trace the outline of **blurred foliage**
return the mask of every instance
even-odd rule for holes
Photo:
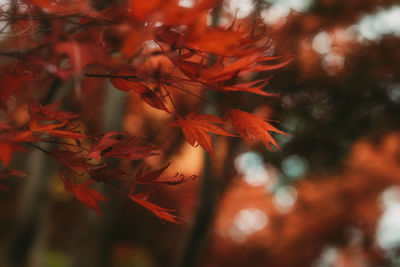
[[[278,55],[295,54],[295,61],[275,73],[265,91],[280,93],[279,97],[269,98],[240,93],[225,101],[239,103],[241,108],[280,121],[279,126],[292,136],[276,136],[282,150],[275,152],[266,151],[265,146],[231,143],[216,139],[214,151],[226,154],[230,162],[234,162],[238,155],[251,151],[262,156],[259,165],[265,167],[269,180],[254,187],[243,178],[244,174],[234,168],[222,169],[222,199],[216,204],[217,210],[213,224],[206,237],[207,247],[198,266],[373,266],[399,266],[397,246],[388,251],[378,244],[376,231],[381,217],[384,212],[382,192],[400,183],[400,35],[388,33],[373,40],[364,37],[358,24],[367,15],[392,8],[398,0],[314,0],[306,9],[295,11],[288,3],[297,1],[268,1],[254,0],[251,17],[261,16],[268,23],[268,16],[279,3],[286,9],[282,16],[270,23],[274,53]],[[93,220],[93,214],[60,193],[56,184],[52,190],[50,206],[46,213],[48,224],[46,235],[46,266],[68,266],[74,259],[105,252],[93,251],[93,242],[106,242],[114,266],[173,266],[179,258],[189,229],[194,223],[193,214],[199,185],[195,182],[170,189],[155,187],[158,202],[177,209],[177,213],[185,217],[186,223],[182,225],[165,224],[145,210],[133,206],[125,200],[119,199],[113,203],[114,212],[105,212],[104,217],[114,216],[105,239],[91,240],[100,226],[98,220]],[[132,94],[128,100],[123,127],[132,134],[147,136],[158,143],[164,143],[167,150],[165,158],[173,157],[173,170],[200,174],[203,164],[201,151],[185,146],[181,136],[164,130],[167,119],[143,107]],[[11,236],[9,228],[18,216],[14,207],[20,191],[0,195],[0,223],[1,247],[5,247]],[[187,111],[197,103],[177,94],[177,104]],[[322,32],[327,33],[320,44],[326,48],[323,53],[316,51],[315,36]],[[235,16],[226,6],[220,10],[222,24]],[[89,95],[102,97],[95,89],[94,84],[92,88],[85,87]],[[85,113],[89,121],[98,114]],[[148,165],[157,166],[161,160],[156,159]],[[237,216],[244,209],[247,213]]]

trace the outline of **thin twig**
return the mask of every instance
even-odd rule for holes
[[[36,149],[37,149],[43,152],[48,155],[50,154],[50,152],[33,143],[27,142],[29,143],[25,143],[28,145],[35,148]]]
[[[94,74],[84,73],[84,76],[88,77],[103,78],[111,78],[128,79],[139,79],[139,77],[135,75],[121,75],[103,74]]]

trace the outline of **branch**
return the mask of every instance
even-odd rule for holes
[[[139,79],[139,77],[135,75],[120,75],[102,74],[94,74],[84,73],[84,76],[88,77],[103,78],[112,78],[129,79]]]

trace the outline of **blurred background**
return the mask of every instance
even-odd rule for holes
[[[400,266],[400,14],[399,0],[225,0],[218,11],[218,25],[228,25],[236,14],[238,20],[248,17],[260,17],[268,24],[273,44],[270,51],[277,55],[294,54],[294,61],[275,73],[265,91],[279,93],[280,97],[268,98],[244,93],[235,97],[241,109],[278,121],[277,126],[291,136],[276,135],[280,150],[273,153],[260,144],[249,145],[232,139],[214,138],[216,156],[223,159],[212,163],[202,149],[189,146],[177,131],[164,129],[170,117],[141,104],[136,95],[128,95],[105,86],[101,93],[91,94],[98,87],[92,83],[82,87],[85,93],[95,95],[99,100],[83,111],[91,123],[87,127],[95,127],[97,114],[104,114],[103,128],[110,129],[120,128],[134,135],[145,135],[156,143],[166,143],[166,155],[171,161],[170,173],[200,174],[200,179],[174,187],[154,187],[154,201],[175,210],[186,222],[176,225],[162,221],[146,210],[116,196],[103,208],[104,214],[101,218],[63,191],[63,185],[56,178],[37,186],[31,179],[12,179],[13,191],[0,194],[0,255],[3,259],[9,257],[29,257],[29,266],[138,266],[142,267],[167,266],[277,266]],[[30,175],[55,177],[59,174],[50,168],[44,169],[36,166],[49,166],[49,162],[39,154],[25,159]],[[39,197],[32,211],[32,192],[39,189]],[[160,166],[161,159],[156,157],[146,162],[151,166]],[[181,105],[189,108],[194,104],[182,98]],[[180,0],[181,6],[191,6],[194,1]],[[114,120],[118,114],[123,114],[123,121]]]

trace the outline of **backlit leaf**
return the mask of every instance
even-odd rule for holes
[[[149,194],[147,193],[141,193],[139,194],[133,194],[129,195],[129,198],[133,201],[149,210],[155,215],[161,219],[172,222],[173,223],[183,223],[182,218],[172,214],[171,212],[175,211],[173,210],[167,209],[159,206],[148,201]]]
[[[102,215],[99,202],[100,201],[104,202],[106,199],[105,197],[95,190],[88,187],[89,186],[93,184],[94,182],[93,180],[89,180],[85,182],[80,184],[75,185],[71,183],[66,182],[65,187],[66,189],[74,194],[79,201],[88,207],[96,212],[100,215]]]
[[[139,94],[139,95],[146,103],[155,108],[158,109],[162,110],[168,113],[170,113],[166,106],[165,105],[164,101],[158,94],[142,83],[126,79],[114,78],[110,79],[110,80],[114,87],[120,90],[125,91],[129,91],[131,90]]]
[[[262,142],[271,150],[273,149],[271,144],[279,149],[279,147],[275,140],[271,136],[270,132],[275,132],[280,134],[289,135],[279,130],[272,125],[260,118],[256,116],[246,112],[236,109],[229,109],[229,116],[233,126],[243,139],[247,141],[251,141],[255,138]]]
[[[211,137],[209,133],[212,133],[225,136],[235,136],[213,124],[224,124],[225,122],[220,118],[216,116],[209,114],[196,114],[196,112],[192,112],[185,117],[178,116],[178,120],[170,125],[176,127],[181,127],[184,135],[189,144],[195,146],[196,142],[201,146],[208,152],[210,156],[214,158],[213,151],[213,146]]]

